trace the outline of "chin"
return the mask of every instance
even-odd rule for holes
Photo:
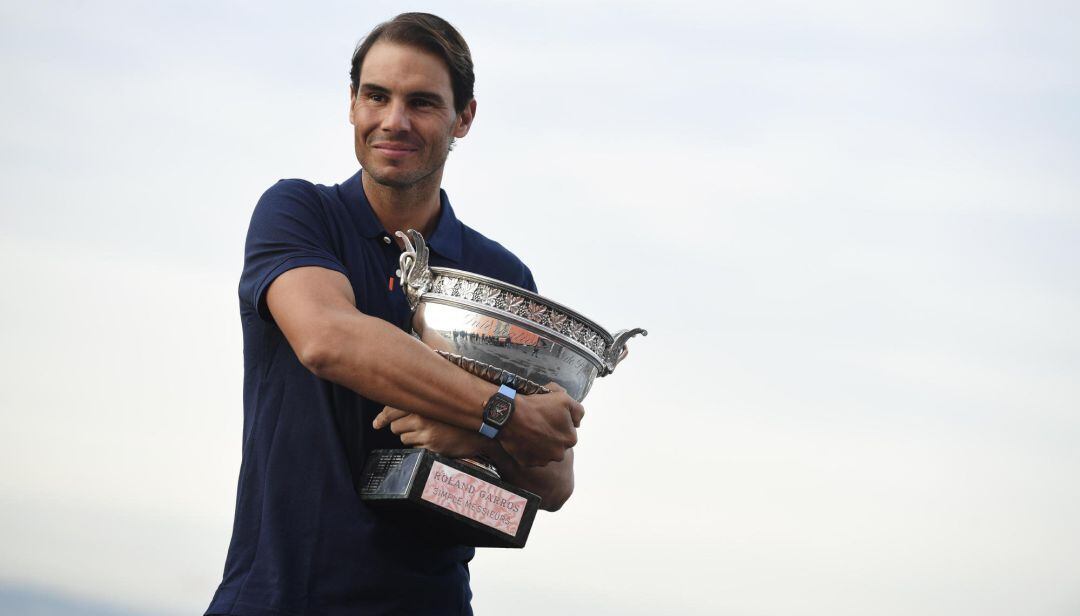
[[[370,168],[360,164],[364,171],[372,180],[381,185],[393,188],[405,188],[416,183],[417,180],[407,173],[398,173],[393,170],[389,171],[381,170],[376,167]]]
[[[403,168],[390,165],[371,164],[370,166],[361,161],[361,166],[365,173],[376,183],[390,188],[399,189],[408,188],[424,182],[441,169],[441,167],[427,168],[415,168],[407,165]]]

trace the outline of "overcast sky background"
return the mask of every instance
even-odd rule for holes
[[[339,183],[357,170],[346,113],[348,60],[354,45],[374,24],[404,10],[431,10],[454,22],[474,50],[479,106],[476,125],[451,155],[444,184],[461,219],[505,244],[530,264],[543,293],[614,329],[642,325],[650,331],[619,370],[593,387],[577,453],[577,493],[561,512],[539,517],[525,551],[480,550],[471,568],[477,613],[799,615],[1059,615],[1080,613],[1080,92],[1078,5],[1070,2],[792,2],[570,2],[322,3],[317,9],[286,3],[3,2],[0,6],[0,162],[0,614],[201,614],[219,582],[230,532],[240,456],[242,358],[236,289],[247,222],[258,195],[280,177]]]

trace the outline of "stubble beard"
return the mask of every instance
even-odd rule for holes
[[[365,164],[365,160],[369,160],[376,155],[373,148],[365,142],[362,147],[357,143],[358,159],[363,170],[372,180],[381,185],[396,190],[405,190],[418,187],[426,181],[430,180],[436,173],[443,169],[454,141],[452,137],[448,141],[448,146],[442,150],[442,155],[440,159],[424,165],[414,171],[403,176],[396,176],[392,174],[382,173],[378,166],[373,164],[369,165]],[[360,155],[360,152],[367,153],[371,157]]]
[[[417,187],[430,177],[437,169],[431,169],[425,174],[413,176],[397,177],[381,173],[376,169],[360,164],[366,174],[376,183],[382,186],[397,190],[404,190]]]

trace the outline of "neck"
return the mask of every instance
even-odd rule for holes
[[[393,235],[395,231],[419,230],[426,237],[432,233],[439,215],[441,202],[439,189],[442,175],[441,170],[418,182],[406,187],[395,187],[378,183],[367,173],[360,174],[365,194],[377,218],[401,246],[403,241]]]

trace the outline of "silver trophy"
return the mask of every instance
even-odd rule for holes
[[[413,312],[413,333],[441,356],[473,374],[496,384],[505,384],[526,395],[548,393],[545,383],[558,383],[574,400],[583,401],[596,377],[609,375],[626,355],[626,341],[639,334],[648,335],[641,327],[612,333],[573,310],[527,290],[491,278],[459,270],[428,266],[429,252],[422,234],[412,229],[406,234],[398,232],[406,247],[399,260],[401,284]],[[478,546],[523,547],[540,501],[539,497],[501,480],[493,466],[483,460],[455,460],[420,449],[375,450],[367,462],[358,487],[362,499],[372,505],[397,509],[396,514],[414,514],[428,524],[438,526],[461,542]]]

